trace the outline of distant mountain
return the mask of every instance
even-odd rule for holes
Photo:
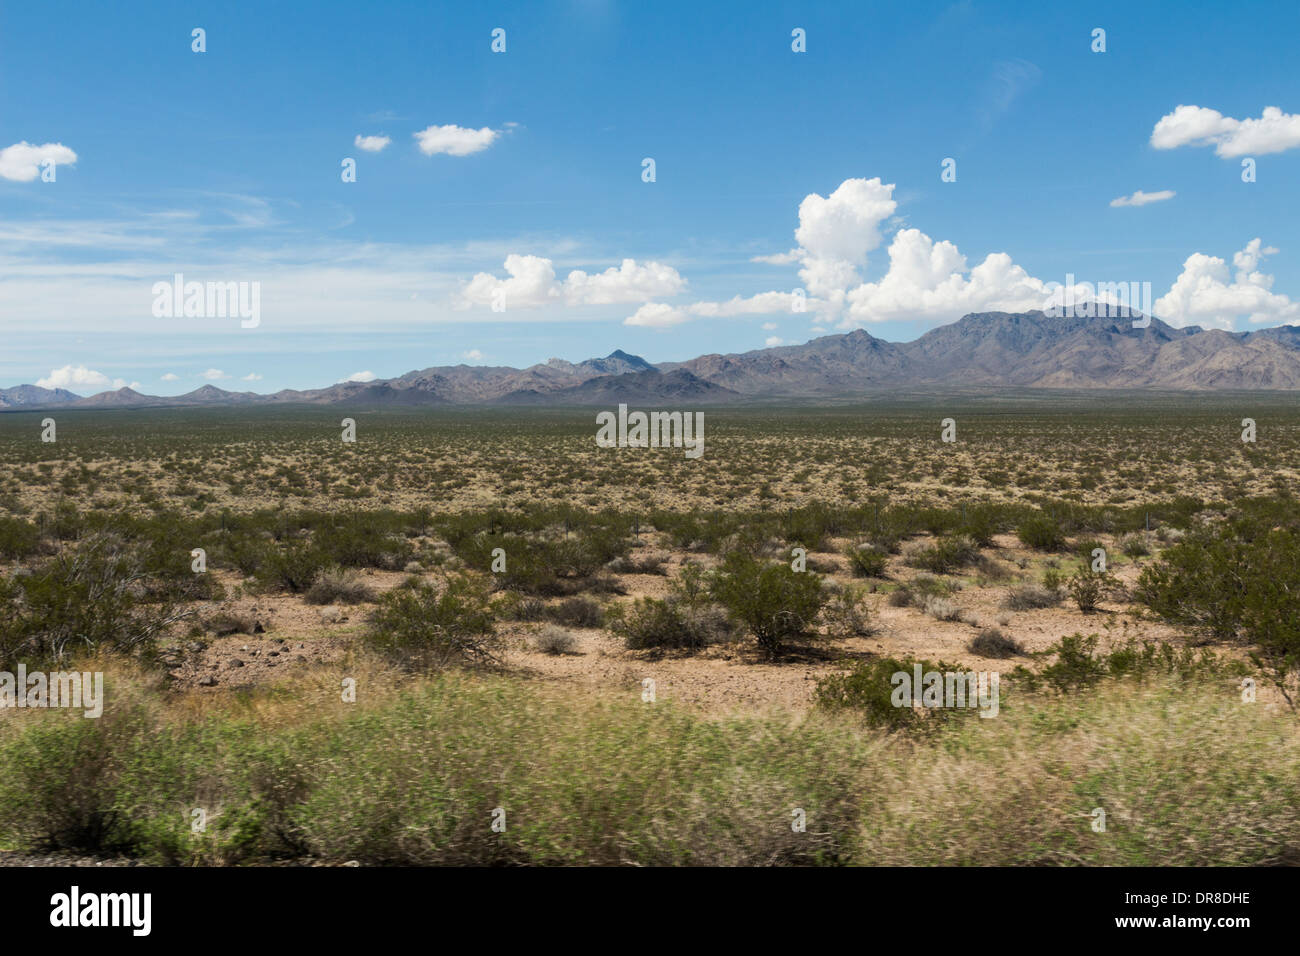
[[[654,365],[622,350],[574,364],[557,358],[528,368],[456,365],[412,371],[394,379],[343,383],[312,390],[285,390],[269,395],[228,392],[210,384],[178,397],[146,396],[127,388],[83,398],[65,390],[26,385],[0,390],[0,411],[27,408],[274,404],[294,403],[429,406],[480,404],[533,405],[720,403],[747,399],[843,397],[918,386],[1211,390],[1300,390],[1300,327],[1290,326],[1238,333],[1171,326],[1153,317],[1145,327],[1134,328],[1130,319],[1054,317],[1037,311],[1018,314],[999,312],[976,313],[929,331],[910,343],[889,343],[861,330],[820,337],[807,343]]]
[[[713,404],[731,401],[742,397],[737,391],[706,381],[683,369],[663,373],[652,367],[644,371],[602,376],[590,379],[581,384],[547,392],[523,390],[510,393],[498,400],[501,404],[598,405],[632,404],[659,405],[691,402]]]
[[[33,385],[21,385],[6,389],[0,389],[0,409],[32,407],[46,407],[80,400],[80,396],[61,388],[48,389]]]

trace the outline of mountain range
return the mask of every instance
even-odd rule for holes
[[[269,395],[228,391],[209,385],[175,397],[149,396],[125,387],[83,398],[65,389],[23,385],[0,390],[0,410],[47,408],[92,408],[268,404],[281,403],[426,406],[485,405],[576,405],[717,403],[753,400],[837,398],[908,387],[977,386],[1072,389],[1300,390],[1300,326],[1283,326],[1247,332],[1172,327],[1155,318],[1139,329],[1128,319],[1087,317],[1059,318],[1036,311],[1018,314],[999,312],[973,313],[907,343],[890,343],[861,330],[819,337],[801,345],[782,346],[655,365],[623,351],[577,363],[555,359],[527,368],[459,365],[427,368],[385,380],[346,382],[309,390],[284,390]]]

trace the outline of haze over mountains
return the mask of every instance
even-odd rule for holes
[[[1069,389],[1300,390],[1300,326],[1283,326],[1242,333],[1173,327],[1153,318],[1146,328],[1134,328],[1128,318],[1058,318],[1036,311],[1020,314],[997,312],[971,314],[907,343],[889,343],[861,330],[821,337],[805,343],[654,365],[622,351],[577,363],[556,359],[526,368],[457,365],[412,371],[394,379],[341,383],[313,390],[285,390],[269,395],[227,391],[208,385],[176,397],[149,396],[124,388],[83,398],[65,390],[26,385],[0,390],[0,409],[237,405],[286,403],[439,406],[490,404],[519,405],[608,405],[618,403],[714,403],[781,398],[834,398],[914,386],[996,386]]]

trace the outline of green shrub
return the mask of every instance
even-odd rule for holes
[[[1057,521],[1047,514],[1039,514],[1028,518],[1021,523],[1016,532],[1020,541],[1030,547],[1045,551],[1059,551],[1064,550],[1066,543],[1065,535]]]
[[[611,632],[623,641],[629,650],[661,650],[666,649],[697,650],[706,646],[711,636],[705,628],[699,626],[690,609],[674,600],[664,600],[642,597],[627,606],[614,608],[610,613],[608,626]]]
[[[295,593],[306,592],[329,565],[329,558],[307,542],[293,542],[277,547],[269,547],[257,571],[258,580],[267,588]]]
[[[449,578],[442,587],[422,582],[410,588],[395,589],[385,594],[371,618],[371,630],[366,639],[368,644],[410,668],[439,668],[457,664],[478,666],[499,663],[500,640],[494,634],[495,616],[488,589],[474,578],[461,575]]]
[[[0,559],[19,560],[37,553],[40,547],[40,535],[38,527],[25,519],[0,516]]]
[[[940,538],[931,546],[921,548],[909,555],[906,561],[910,566],[924,569],[937,574],[947,574],[952,573],[973,563],[980,557],[979,549],[971,539],[962,535],[953,535]]]
[[[952,664],[907,658],[886,657],[855,664],[849,671],[829,675],[818,680],[814,693],[814,706],[827,711],[851,711],[859,715],[866,724],[894,731],[936,730],[968,714],[970,709],[951,707],[931,707],[921,708],[899,703],[900,675],[904,675],[911,681],[918,663],[924,673],[964,673],[965,669]],[[913,696],[919,701],[923,689],[912,687]]]
[[[597,628],[604,624],[604,613],[599,603],[587,597],[575,596],[560,601],[557,605],[546,607],[542,615],[557,624],[572,627]]]
[[[1096,572],[1084,567],[1069,578],[1066,587],[1082,613],[1091,613],[1097,610],[1101,601],[1111,589],[1117,585],[1117,580],[1107,572]]]
[[[874,545],[847,545],[843,553],[848,560],[850,569],[853,575],[860,577],[869,577],[882,578],[886,576],[888,552]]]
[[[762,649],[770,656],[776,656],[784,642],[808,635],[825,600],[821,577],[810,571],[796,572],[786,563],[765,564],[740,552],[732,552],[714,577],[712,592],[735,620],[747,627]]]
[[[163,600],[151,599],[151,578],[145,573],[137,556],[112,536],[96,535],[81,540],[25,577],[0,579],[0,669],[12,671],[20,660],[31,668],[62,663],[71,656],[99,651],[139,655],[151,660],[157,644],[170,626],[193,613]]]

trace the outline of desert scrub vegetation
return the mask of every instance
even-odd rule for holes
[[[608,627],[612,634],[621,639],[629,650],[698,650],[727,638],[730,630],[724,617],[711,606],[702,604],[693,605],[671,596],[663,600],[647,597],[639,598],[629,604],[613,608],[608,614]]]
[[[565,628],[552,624],[548,624],[543,626],[536,639],[536,647],[542,652],[554,656],[559,656],[574,653],[576,648],[576,640],[573,634]]]
[[[876,685],[843,688],[847,704],[803,718],[702,716],[664,701],[647,708],[638,697],[543,688],[503,676],[447,671],[347,705],[337,703],[337,678],[204,703],[163,694],[143,677],[109,665],[104,716],[96,721],[57,711],[28,711],[0,724],[0,842],[13,847],[120,853],[157,862],[208,864],[296,859],[380,864],[835,865],[1255,865],[1294,862],[1300,842],[1300,745],[1292,717],[1242,702],[1236,690],[1152,670],[1144,680],[1104,679],[1066,693],[1018,693],[997,719],[961,719],[893,732],[864,720],[857,701],[880,701]],[[208,831],[196,839],[184,809],[210,807]],[[1107,809],[1107,838],[1099,841],[1089,826],[1095,807]],[[510,826],[498,835],[488,826],[494,807],[505,807]],[[791,833],[791,810],[806,810],[807,833]],[[887,669],[915,663],[903,660],[874,667],[887,681]]]
[[[1269,507],[1244,510],[1232,517],[1196,530],[1162,552],[1157,563],[1142,570],[1135,596],[1158,617],[1208,639],[1230,642],[1244,647],[1269,680],[1281,691],[1294,709],[1300,676],[1300,518],[1294,508],[1283,511]]]
[[[398,587],[384,595],[370,619],[370,629],[365,638],[365,645],[411,669],[441,668],[451,665],[483,666],[500,664],[500,641],[494,630],[497,613],[486,585],[472,576],[462,574],[450,577],[440,584],[415,581],[408,587]]]
[[[354,604],[374,602],[375,598],[374,591],[355,570],[336,567],[325,569],[319,572],[304,596],[308,604],[322,605],[335,603]]]
[[[761,650],[771,657],[777,656],[786,642],[800,638],[809,639],[814,633],[812,629],[826,599],[822,577],[811,571],[796,572],[785,562],[767,563],[739,552],[732,552],[717,570],[710,585],[711,594],[725,607],[734,620],[749,630]]]
[[[0,669],[13,670],[20,661],[32,668],[62,664],[72,656],[104,651],[152,659],[160,642],[172,626],[195,614],[174,600],[174,589],[168,580],[150,572],[139,554],[108,534],[86,538],[25,574],[0,577]]]
[[[968,643],[967,650],[971,653],[982,657],[998,659],[1005,659],[1026,654],[1023,647],[1015,640],[1007,636],[997,627],[982,628],[977,636]]]
[[[848,560],[851,572],[856,576],[881,578],[885,577],[888,558],[888,551],[874,544],[847,545],[842,553]]]

